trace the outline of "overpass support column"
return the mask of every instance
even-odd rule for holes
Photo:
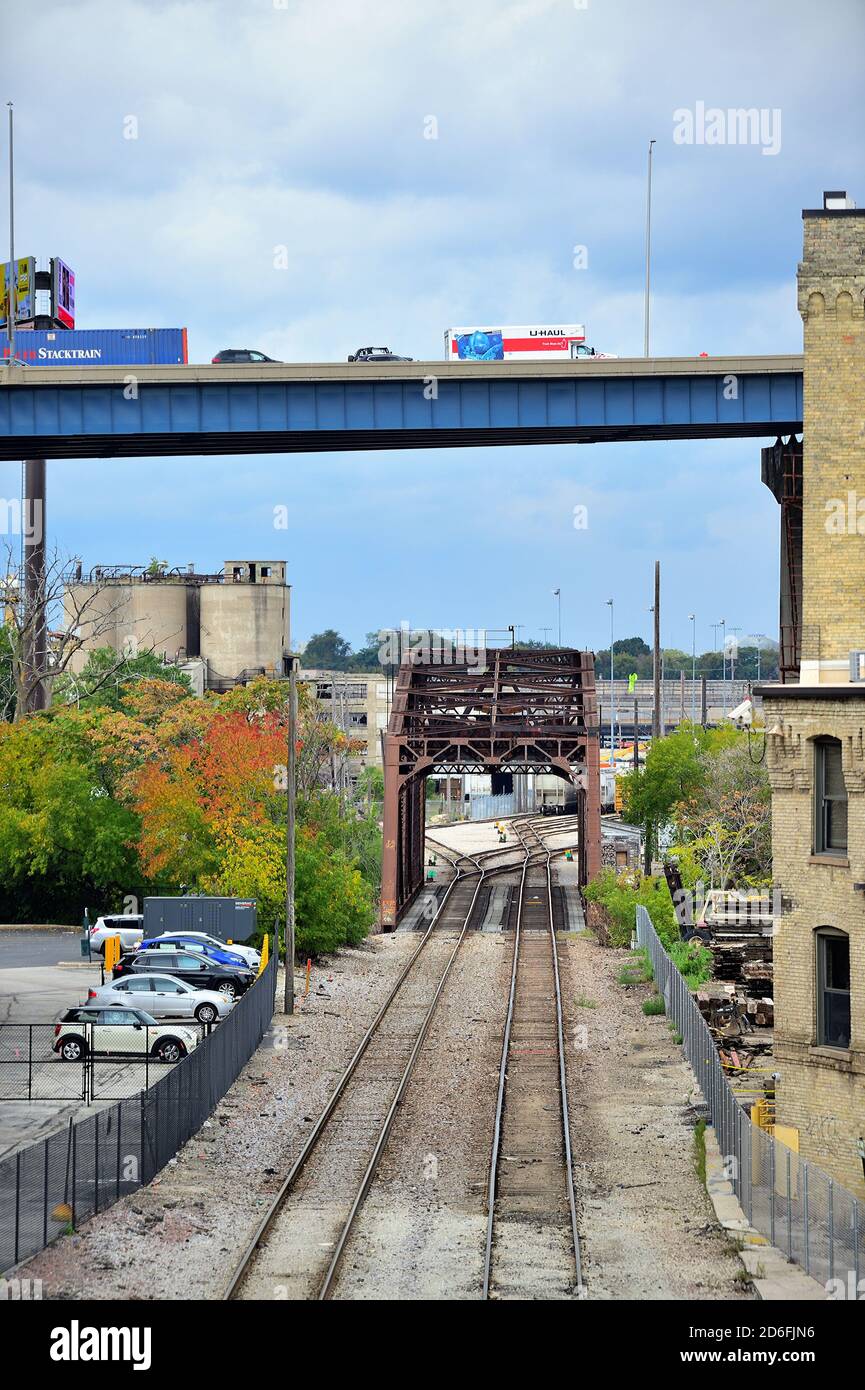
[[[761,479],[773,493],[781,508],[780,571],[779,669],[781,683],[798,682],[801,650],[802,572],[803,444],[792,435],[786,444],[779,439],[774,446],[761,451]]]

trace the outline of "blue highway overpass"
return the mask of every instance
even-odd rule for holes
[[[0,459],[265,453],[781,436],[801,432],[803,419],[802,356],[616,359],[584,362],[517,363],[425,362],[380,364],[233,364],[229,365],[0,367]]]

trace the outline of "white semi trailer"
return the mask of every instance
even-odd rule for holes
[[[451,328],[445,331],[444,342],[445,360],[492,361],[527,361],[580,359],[611,355],[598,353],[586,344],[584,325],[556,325],[554,320],[551,325],[492,326]]]

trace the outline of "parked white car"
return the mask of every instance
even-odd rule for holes
[[[204,1024],[213,1023],[231,1013],[234,1001],[221,992],[198,988],[177,977],[153,973],[124,976],[113,982],[88,990],[88,1007],[123,1006],[143,1010],[157,1018],[193,1018]]]
[[[105,942],[109,936],[119,935],[121,939],[121,947],[125,952],[134,949],[143,938],[143,914],[108,914],[99,917],[90,929],[89,940],[92,953],[104,954]]]
[[[239,956],[253,969],[258,970],[260,963],[260,953],[253,948],[240,943],[233,942],[229,944],[203,932],[182,930],[174,932],[164,932],[147,940],[159,941],[165,939],[171,942],[186,940],[199,942],[203,945],[208,945],[224,952]]]
[[[78,1007],[66,1011],[62,1020],[55,1024],[55,1039],[53,1050],[61,1061],[80,1062],[88,1055],[143,1056],[147,1054],[162,1062],[177,1062],[198,1045],[199,1035],[196,1030],[177,1025],[159,1024],[153,1016],[142,1010],[125,1007],[108,1008]]]

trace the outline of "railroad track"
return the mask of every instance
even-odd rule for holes
[[[483,1298],[573,1298],[583,1294],[569,1125],[560,976],[553,912],[550,852],[533,822],[527,822],[516,829],[525,849],[514,938],[509,1000],[503,1039],[487,1195],[488,1214],[483,1287]]]
[[[488,861],[522,849],[524,865],[538,857],[539,848],[520,835],[520,843],[472,855],[453,854],[455,872],[423,936],[360,1043],[292,1167],[266,1211],[224,1291],[224,1299],[326,1299],[331,1291],[347,1240],[370,1187],[443,990],[469,929],[482,885],[491,874],[520,871],[520,863],[488,867]]]

